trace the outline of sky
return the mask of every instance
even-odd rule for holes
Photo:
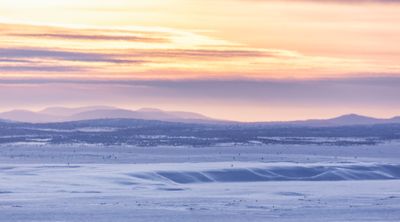
[[[132,109],[145,107],[198,112],[215,118],[245,121],[267,121],[324,118],[350,113],[355,113],[379,117],[388,117],[400,115],[400,43],[400,0],[243,0],[154,0],[142,1],[120,0],[0,0],[0,111],[15,109],[39,110],[49,106],[61,106],[74,107],[92,105],[109,105]]]

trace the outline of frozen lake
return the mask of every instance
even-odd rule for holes
[[[68,146],[3,145],[0,149],[0,221],[173,221],[371,221],[400,221],[400,153],[397,143],[374,146],[308,146],[291,145],[191,148],[166,147],[150,148],[124,147]]]

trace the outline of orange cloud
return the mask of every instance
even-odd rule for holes
[[[398,71],[399,67],[360,59],[331,57],[327,56],[305,55],[295,51],[263,48],[254,48],[217,39],[210,36],[186,31],[171,29],[148,28],[144,30],[140,28],[113,28],[87,27],[83,28],[52,26],[1,24],[0,28],[4,34],[0,38],[3,42],[0,46],[0,71],[7,73],[6,77],[26,75],[32,75],[40,79],[38,72],[47,73],[57,76],[63,73],[70,73],[71,77],[114,78],[129,78],[134,79],[153,78],[175,78],[179,79],[216,77],[227,78],[240,76],[251,78],[310,78],[322,76],[333,76],[363,73],[393,72]]]

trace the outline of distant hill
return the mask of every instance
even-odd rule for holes
[[[345,115],[334,118],[322,120],[314,120],[296,121],[291,123],[298,124],[308,126],[335,126],[356,125],[372,125],[377,124],[396,123],[400,123],[400,117],[396,117],[389,119],[382,119],[365,116],[354,114],[347,114],[349,115]]]
[[[0,119],[4,119],[13,121],[35,123],[43,123],[60,122],[99,119],[134,119],[155,120],[170,121],[194,123],[202,123],[200,122],[209,123],[216,122],[218,121],[208,117],[197,113],[176,111],[166,111],[158,109],[147,108],[136,110],[136,111],[106,106],[93,106],[91,107],[68,108],[62,107],[53,107],[47,108],[38,112],[34,112],[26,110],[16,110],[0,113]]]
[[[89,120],[102,119],[129,119],[154,120],[175,122],[188,123],[198,123],[251,125],[258,126],[299,126],[322,127],[350,126],[355,125],[368,125],[383,124],[400,123],[400,116],[395,117],[388,119],[376,118],[354,114],[350,114],[328,119],[316,119],[281,122],[252,122],[248,123],[229,121],[217,120],[198,113],[177,111],[165,111],[160,109],[150,108],[144,108],[136,110],[121,109],[109,106],[91,106],[87,107],[72,108],[60,107],[50,107],[37,112],[25,110],[16,110],[0,113],[0,120],[33,123],[44,123],[63,122]]]
[[[395,117],[388,119],[384,119],[376,118],[365,116],[354,114],[347,114],[349,115],[344,115],[337,117],[329,119],[319,119],[301,120],[297,121],[275,122],[261,122],[249,123],[257,125],[276,126],[299,126],[320,127],[332,127],[341,126],[364,125],[387,124],[396,123],[400,123],[400,117]]]
[[[75,115],[80,113],[89,111],[98,110],[117,109],[117,108],[109,106],[90,106],[86,107],[75,108],[57,107],[50,107],[40,111],[37,113],[44,114],[58,116],[68,116]]]

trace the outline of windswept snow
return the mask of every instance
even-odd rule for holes
[[[216,221],[220,222],[245,221],[277,221],[282,222],[307,221],[391,221],[396,222],[400,220],[400,155],[397,142],[375,146],[311,146],[294,145],[215,147],[194,148],[186,147],[161,147],[153,148],[112,146],[64,145],[60,146],[40,145],[28,145],[0,146],[0,222],[66,221],[70,222],[93,221],[99,222],[164,221]]]

